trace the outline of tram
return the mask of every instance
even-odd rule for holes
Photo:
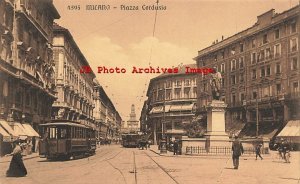
[[[141,135],[134,133],[130,133],[128,134],[122,134],[122,146],[125,147],[138,147],[140,139],[141,139]]]
[[[49,123],[43,124],[40,125],[40,131],[42,138],[39,144],[39,153],[40,157],[46,157],[47,159],[51,159],[60,158],[69,159],[72,157],[80,155],[90,155],[95,153],[96,149],[96,132],[92,128],[74,121],[64,120],[54,120]]]

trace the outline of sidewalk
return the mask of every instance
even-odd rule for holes
[[[27,160],[39,157],[39,153],[35,152],[37,153],[33,153],[29,155],[21,155],[23,156],[23,160]],[[0,157],[0,163],[4,163],[12,161],[11,160],[12,156],[2,156],[4,157]]]
[[[171,157],[191,158],[208,158],[223,159],[227,159],[233,155],[229,154],[225,155],[219,154],[221,155],[211,154],[191,154],[173,155],[173,152],[167,151],[167,153],[165,154],[161,154],[159,149],[157,145],[152,145],[149,150],[160,156]],[[265,159],[270,159],[274,158],[277,153],[276,151],[270,151],[270,153],[268,154],[262,154],[262,157]],[[245,154],[240,157],[245,160],[250,159],[255,159],[255,154]]]

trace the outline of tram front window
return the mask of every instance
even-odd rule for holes
[[[50,127],[49,130],[49,138],[52,139],[57,139],[57,128]]]
[[[64,139],[67,138],[67,129],[65,128],[60,128],[60,139]]]

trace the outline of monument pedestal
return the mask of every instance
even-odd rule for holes
[[[208,105],[207,110],[207,131],[205,135],[206,139],[206,148],[214,147],[218,146],[219,147],[226,147],[231,146],[230,142],[229,141],[229,137],[225,131],[225,110],[227,106],[223,101],[218,100],[214,100]]]

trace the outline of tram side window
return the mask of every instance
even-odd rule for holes
[[[57,139],[57,128],[51,128],[50,126],[49,131],[49,138],[52,139]]]

